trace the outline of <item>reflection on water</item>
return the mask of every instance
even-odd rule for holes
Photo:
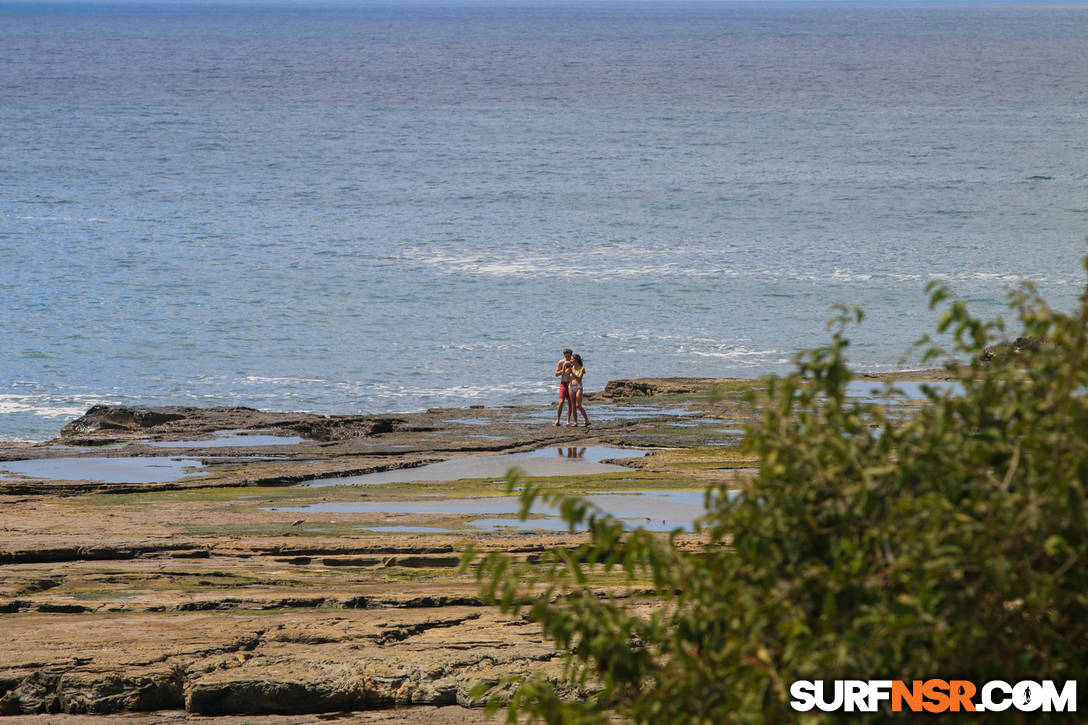
[[[522,529],[567,530],[567,524],[558,517],[558,508],[542,501],[534,507],[533,514],[549,514],[549,516],[521,521],[516,518],[520,507],[520,500],[512,495],[474,498],[376,502],[372,501],[318,503],[300,507],[285,507],[269,509],[278,512],[309,513],[355,513],[359,514],[392,513],[442,515],[488,515],[468,522],[470,528],[488,530],[505,527]],[[667,531],[677,528],[691,528],[694,521],[703,514],[706,492],[701,490],[647,490],[588,494],[581,497],[597,508],[623,521],[628,528],[642,528],[655,531]],[[373,531],[409,531],[407,527],[364,527]],[[437,527],[419,527],[426,531],[450,531]]]
[[[399,469],[349,477],[320,479],[307,482],[308,486],[368,485],[428,481],[449,481],[473,478],[503,477],[509,469],[516,466],[531,476],[562,476],[620,472],[630,470],[621,466],[601,462],[607,459],[645,456],[648,451],[598,446],[555,446],[521,453],[477,456],[450,460],[418,467]]]
[[[171,481],[194,475],[206,475],[207,472],[186,470],[203,465],[200,460],[167,457],[99,458],[62,458],[0,462],[0,479],[19,477],[47,480],[90,481],[109,483],[154,483]]]
[[[602,446],[554,446],[516,454],[512,456],[543,456],[554,455],[560,458],[598,463],[609,459],[632,458],[644,457],[648,454],[648,450],[622,448]]]

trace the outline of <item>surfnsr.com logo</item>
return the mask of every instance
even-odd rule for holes
[[[887,702],[892,712],[936,713],[953,712],[1002,712],[1011,708],[1024,712],[1077,712],[1077,682],[1072,680],[1059,684],[1052,680],[1036,681],[1025,680],[1012,684],[998,680],[987,682],[980,687],[968,680],[929,679],[906,682],[899,680],[836,680],[831,682],[800,680],[792,683],[790,690],[792,709],[803,712],[818,709],[825,712],[877,712]]]

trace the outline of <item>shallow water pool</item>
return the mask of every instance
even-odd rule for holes
[[[161,457],[103,458],[62,458],[16,461],[0,463],[0,479],[12,479],[18,477],[47,480],[88,481],[107,483],[151,483],[172,481],[193,476],[207,475],[207,471],[193,471],[188,469],[202,467],[202,461],[194,459]]]
[[[413,468],[407,468],[350,477],[319,479],[304,484],[310,486],[368,485],[430,481],[449,481],[474,478],[502,478],[510,468],[517,467],[529,476],[567,476],[630,471],[620,465],[601,463],[604,459],[645,456],[648,451],[597,446],[553,446],[528,452],[460,458]]]
[[[539,501],[532,512],[551,515],[547,518],[537,518],[521,521],[516,518],[521,505],[517,495],[473,498],[378,502],[327,502],[298,507],[285,507],[268,509],[277,512],[310,513],[354,513],[358,514],[391,513],[445,515],[465,515],[480,514],[486,517],[468,522],[470,528],[484,530],[511,527],[521,529],[566,530],[568,525],[557,516],[558,508]],[[581,497],[601,510],[622,520],[630,528],[642,527],[649,530],[664,531],[680,528],[691,528],[692,524],[704,511],[705,491],[701,490],[649,490],[588,494]],[[408,527],[363,527],[373,531],[409,531]],[[439,527],[409,527],[426,531],[453,531]]]

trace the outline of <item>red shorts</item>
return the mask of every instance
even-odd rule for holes
[[[566,400],[570,401],[569,383],[561,382],[559,389],[559,397],[560,401]]]

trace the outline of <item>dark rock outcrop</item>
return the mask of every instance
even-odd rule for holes
[[[334,416],[317,418],[283,426],[307,438],[320,441],[335,441],[376,435],[393,432],[396,424],[402,423],[402,420],[394,418],[376,418],[365,416]]]
[[[132,439],[141,436],[201,435],[227,430],[276,430],[289,431],[316,441],[338,441],[393,432],[404,421],[398,418],[366,416],[325,416],[303,413],[269,413],[242,406],[202,408],[176,406],[140,407],[95,405],[79,418],[62,428],[60,437],[67,442],[88,445]]]
[[[603,393],[604,397],[612,398],[623,397],[634,397],[649,396],[653,395],[656,389],[653,385],[649,383],[629,380],[614,380],[607,383]]]
[[[1026,353],[1037,351],[1045,342],[1038,338],[1027,336],[1021,336],[1010,342],[1002,343],[986,347],[981,356],[982,362],[991,364],[997,362]]]
[[[645,397],[659,395],[692,393],[704,388],[708,389],[713,380],[707,379],[685,378],[654,378],[652,379],[625,379],[609,381],[601,395],[606,398]]]
[[[95,405],[80,418],[63,427],[61,433],[62,437],[69,437],[99,431],[135,431],[147,429],[169,422],[186,418],[195,409],[179,408],[156,408]]]

